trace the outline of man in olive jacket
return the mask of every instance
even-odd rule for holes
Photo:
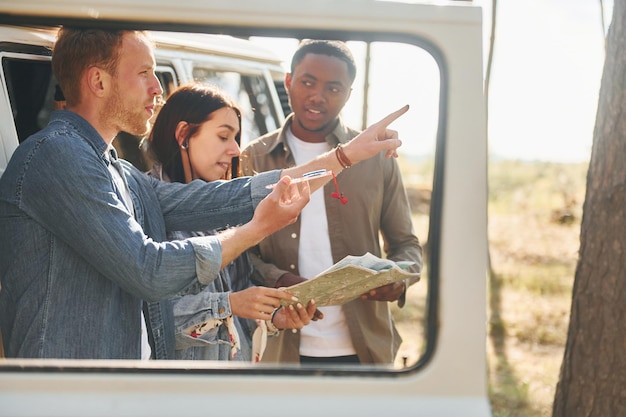
[[[281,128],[253,141],[241,152],[242,168],[245,175],[301,164],[333,149],[343,169],[336,179],[338,190],[333,181],[311,195],[311,200],[296,222],[266,238],[251,251],[255,280],[265,286],[286,287],[315,276],[348,255],[360,256],[368,252],[381,257],[380,234],[382,234],[387,258],[396,261],[413,261],[411,272],[419,272],[422,266],[421,247],[413,231],[410,208],[397,161],[382,153],[353,167],[341,146],[360,133],[345,126],[338,115],[349,98],[356,71],[353,57],[343,42],[330,41],[303,41],[294,55],[285,83],[293,112]],[[318,363],[363,363],[392,364],[402,340],[394,325],[389,302],[397,301],[402,307],[407,287],[413,283],[407,280],[381,287],[341,306],[318,307],[324,317],[295,333],[283,332],[276,337],[269,338],[263,362]]]

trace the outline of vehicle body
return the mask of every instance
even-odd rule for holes
[[[164,0],[124,2],[63,0],[51,4],[42,0],[26,3],[13,1],[0,5],[0,24],[56,25],[74,22],[154,30],[217,33],[239,36],[316,37],[415,44],[429,53],[437,66],[439,82],[428,223],[428,245],[425,254],[427,273],[421,283],[429,289],[423,306],[426,341],[417,361],[399,368],[373,366],[308,368],[304,367],[170,361],[79,361],[0,359],[0,415],[66,415],[114,416],[118,415],[343,416],[457,416],[482,417],[491,415],[487,391],[486,338],[487,210],[487,149],[483,90],[481,9],[468,3],[407,4],[369,0],[322,1],[312,2],[236,0],[225,2],[194,0],[174,5]],[[18,143],[11,102],[4,78],[0,89],[0,174]],[[162,82],[168,81],[166,67],[182,74],[185,64],[164,52],[156,52]],[[267,80],[279,80],[280,75],[259,70]],[[192,41],[188,39],[190,55],[198,53]],[[0,54],[6,44],[0,30]],[[157,51],[167,46],[157,41]],[[279,98],[275,90],[267,97]],[[387,111],[396,109],[392,102]]]
[[[156,73],[162,84],[165,98],[178,86],[194,82],[218,85],[234,98],[242,109],[242,139],[248,141],[277,128],[284,121],[284,112],[273,80],[283,76],[283,70],[279,58],[267,50],[246,40],[223,35],[187,33],[157,32],[149,34],[156,45],[155,54],[157,61]],[[54,109],[55,83],[50,66],[51,49],[56,37],[57,28],[33,27],[21,27],[6,25],[0,27],[0,38],[3,44],[0,54],[3,64],[3,73],[1,77],[7,96],[1,105],[10,105],[3,110],[14,114],[14,123],[3,123],[0,130],[3,145],[0,149],[0,174],[8,161],[9,156],[18,144],[35,131],[46,125],[50,112]],[[121,135],[114,143],[123,157],[140,166],[139,139]]]

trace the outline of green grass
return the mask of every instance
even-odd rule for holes
[[[586,163],[569,164],[540,162],[501,161],[490,163],[488,176],[489,184],[489,208],[490,214],[509,214],[522,208],[529,209],[534,213],[557,209],[581,209],[584,196],[587,167]]]

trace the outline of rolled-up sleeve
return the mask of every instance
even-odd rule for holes
[[[203,284],[206,285],[212,282],[218,275],[220,270],[222,255],[221,245],[217,237],[213,236],[208,236],[204,237],[195,237],[189,238],[195,253],[196,260],[195,262],[198,281]]]
[[[213,292],[213,290],[205,288],[205,289],[196,294],[187,294],[173,299],[175,323],[176,343],[178,349],[182,349],[194,346],[206,346],[207,343],[218,343],[219,333],[218,329],[226,318],[232,315],[230,308],[229,297],[229,292]],[[190,332],[200,327],[203,331],[200,336],[192,336]]]

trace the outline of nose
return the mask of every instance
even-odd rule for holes
[[[326,98],[324,94],[324,88],[314,88],[311,92],[309,99],[314,102],[322,102],[326,100]]]
[[[153,80],[151,88],[151,94],[154,96],[162,95],[164,90],[163,89],[157,76],[154,73],[153,78]]]
[[[230,156],[236,157],[240,156],[241,152],[240,148],[236,140],[232,140],[228,150]]]

